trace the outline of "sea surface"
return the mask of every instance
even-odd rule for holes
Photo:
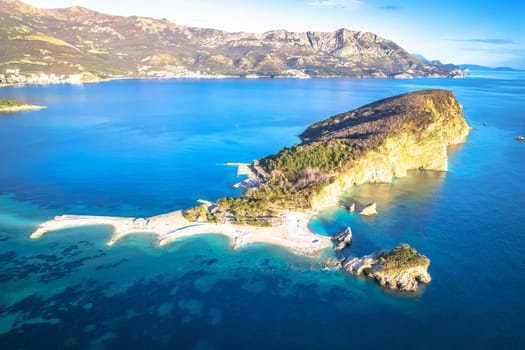
[[[474,72],[465,79],[376,80],[371,79],[253,80],[126,80],[94,84],[11,87],[0,89],[0,96],[49,107],[45,110],[0,116],[0,350],[25,349],[525,349],[525,143],[513,139],[525,133],[525,72]],[[466,143],[450,149],[448,173],[415,171],[391,184],[361,185],[342,195],[343,201],[364,204],[377,201],[379,215],[366,219],[337,208],[322,213],[310,223],[315,232],[330,235],[349,225],[355,234],[349,253],[359,256],[407,242],[431,259],[432,283],[413,294],[389,293],[375,283],[340,271],[322,269],[324,259],[302,257],[262,243],[234,251],[225,237],[213,235],[184,239],[162,248],[156,247],[154,235],[128,236],[109,249],[105,244],[112,232],[107,226],[85,227],[54,232],[36,241],[28,237],[40,223],[63,213],[138,216],[149,216],[195,205],[198,198],[211,200],[241,193],[229,187],[237,181],[235,168],[219,165],[228,162],[250,162],[299,141],[297,135],[311,123],[391,95],[428,88],[450,88],[463,106],[468,123],[473,128]]]

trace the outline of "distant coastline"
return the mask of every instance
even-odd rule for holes
[[[172,79],[181,80],[217,80],[238,79],[247,80],[270,79],[292,79],[296,80],[315,79],[386,79],[407,80],[415,78],[407,75],[401,75],[389,77],[385,76],[363,76],[357,77],[335,76],[319,76],[297,75],[258,75],[254,74],[244,75],[200,74],[192,71],[191,74],[172,75],[160,76],[128,76],[106,77],[98,77],[92,76],[85,79],[73,79],[67,76],[62,78],[55,78],[29,79],[25,77],[14,82],[6,83],[0,83],[0,87],[35,85],[49,85],[68,84],[77,85],[99,83],[122,80],[168,80]],[[429,76],[424,79],[438,79],[444,77],[438,76]],[[447,79],[463,79],[463,75],[458,75]]]
[[[454,65],[440,66],[423,62],[392,41],[373,33],[342,28],[328,32],[310,31],[292,32],[284,30],[272,30],[261,33],[236,32],[232,33],[219,30],[179,25],[166,20],[134,16],[128,17],[112,16],[83,8],[47,9],[39,8],[20,1],[9,1],[0,10],[0,14],[7,24],[8,34],[12,23],[17,23],[23,17],[24,33],[16,35],[4,35],[1,43],[11,48],[1,59],[0,84],[51,84],[59,82],[79,83],[116,77],[143,78],[178,78],[207,79],[276,77],[306,79],[315,77],[326,78],[344,77],[349,78],[389,78],[406,79],[432,77],[439,78],[454,78],[464,76],[460,68]],[[100,32],[110,33],[101,37]]]

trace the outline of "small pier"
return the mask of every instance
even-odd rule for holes
[[[237,163],[231,162],[220,165],[233,166],[237,167],[237,177],[242,176],[247,176],[247,178],[237,183],[232,186],[234,188],[243,188],[245,189],[254,187],[263,182],[267,180],[270,176],[259,164],[259,163],[256,159],[252,164],[246,163]]]

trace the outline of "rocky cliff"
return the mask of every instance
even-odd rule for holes
[[[311,126],[300,136],[305,144],[327,143],[333,140],[343,140],[359,153],[336,171],[332,172],[332,180],[311,196],[311,207],[318,208],[336,205],[342,193],[353,186],[364,183],[392,182],[393,178],[405,176],[407,171],[417,169],[446,171],[448,167],[447,146],[465,141],[469,128],[462,113],[462,107],[450,91],[440,90],[426,90],[401,95],[386,99],[364,106],[353,111],[335,116]]]
[[[341,29],[334,32],[307,32],[295,33],[279,30],[257,34],[247,33],[230,33],[218,30],[188,27],[174,24],[168,21],[141,17],[126,17],[106,15],[80,7],[60,9],[42,9],[28,5],[18,0],[0,0],[0,66],[9,73],[0,79],[16,81],[17,77],[13,72],[38,76],[42,73],[61,75],[73,75],[80,74],[87,79],[107,78],[125,76],[164,77],[199,77],[223,75],[231,76],[354,77],[395,77],[400,78],[461,76],[461,71],[453,70],[422,62],[391,41],[370,33]]]

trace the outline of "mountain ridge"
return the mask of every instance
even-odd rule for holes
[[[53,74],[59,76],[82,75],[81,79],[100,79],[120,77],[276,77],[383,77],[402,78],[425,77],[460,77],[461,72],[421,62],[394,42],[383,38],[373,33],[354,31],[344,28],[331,32],[290,32],[282,29],[259,33],[227,32],[216,29],[198,28],[175,24],[167,20],[135,16],[127,17],[104,14],[82,7],[72,7],[61,9],[41,9],[17,0],[0,0],[0,74],[8,71],[22,75]]]

